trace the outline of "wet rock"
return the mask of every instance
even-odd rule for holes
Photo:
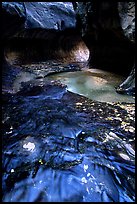
[[[129,116],[134,118],[134,104],[106,103],[96,102],[81,96],[69,92],[57,81],[41,82],[35,79],[26,83],[26,87],[16,94],[13,95],[9,94],[1,97],[7,102],[3,104],[2,125],[3,123],[3,140],[2,158],[3,174],[2,178],[3,192],[3,202],[9,202],[48,201],[61,202],[68,201],[91,202],[118,201],[116,202],[134,201],[134,166],[135,160],[132,147],[131,139],[134,140],[134,133],[126,129],[129,125],[134,127],[134,119],[129,120]],[[39,91],[33,95],[36,97],[31,96],[36,87]],[[62,97],[54,97],[53,89],[57,95]],[[122,141],[124,137],[127,141]],[[117,119],[118,115],[121,120]]]
[[[85,68],[85,63],[71,63],[65,62],[63,63],[59,61],[55,60],[56,61],[48,60],[50,61],[35,63],[18,66],[13,66],[6,62],[3,66],[2,83],[2,88],[3,92],[16,93],[25,85],[27,81],[32,81],[32,85],[29,84],[29,82],[26,86],[26,90],[28,90],[33,84],[34,86],[33,79],[38,79],[36,80],[35,81],[35,92],[36,90],[36,86],[43,85],[49,83],[47,76],[62,72],[69,72],[80,71],[84,66]],[[25,92],[25,87],[24,89],[24,94]],[[40,92],[40,88],[38,88],[39,90]]]
[[[126,81],[121,82],[123,83],[119,85],[116,90],[118,93],[130,95],[135,96],[135,64],[132,69],[130,74],[129,75],[125,80]]]
[[[119,12],[121,23],[122,28],[124,32],[125,36],[133,42],[135,43],[135,2],[119,2],[118,5]],[[119,93],[131,95],[135,95],[135,61],[131,71],[126,79],[117,88],[117,92]]]
[[[37,80],[35,84],[33,82],[29,81],[28,83],[24,83],[23,82],[22,87],[17,93],[17,95],[25,96],[29,96],[31,98],[36,98],[40,96],[44,98],[52,98],[57,99],[62,98],[63,95],[66,91],[66,86],[64,85],[57,86],[59,85],[53,87],[51,83],[45,80]]]
[[[54,62],[52,67],[49,61],[48,63],[25,65],[21,67],[11,68],[9,72],[5,70],[3,79],[4,87],[2,98],[2,202],[9,202],[73,202],[130,202],[135,202],[135,156],[134,152],[135,134],[135,103],[107,103],[97,102],[68,91],[66,86],[62,85],[61,82],[47,79],[46,75],[63,71],[76,70],[82,69],[71,63],[62,68],[61,64],[58,65]],[[18,74],[24,70],[29,72],[28,76],[29,80],[24,82]],[[17,83],[20,85],[16,91],[7,89],[12,88],[17,74],[20,79]],[[31,5],[30,1],[25,4]],[[35,2],[41,5],[41,2]],[[66,46],[68,50],[71,48]]]

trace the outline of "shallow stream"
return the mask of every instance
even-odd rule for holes
[[[93,69],[91,70],[83,68],[76,64],[60,64],[54,62],[26,65],[19,67],[10,67],[3,73],[2,118],[2,151],[2,162],[3,174],[2,178],[3,194],[3,202],[135,202],[135,107],[134,98],[130,96],[126,96],[115,93],[115,88],[122,79],[118,77],[116,78],[108,73]],[[64,70],[68,72],[58,73]]]
[[[67,85],[69,91],[82,95],[90,99],[102,102],[122,102],[133,103],[135,102],[135,98],[131,96],[119,94],[116,91],[117,86],[121,83],[124,78],[118,75],[105,71],[97,69],[88,69],[81,71],[73,72],[69,72],[56,74],[50,77],[50,79],[56,80],[60,80],[63,84]]]

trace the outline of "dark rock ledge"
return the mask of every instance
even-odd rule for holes
[[[135,154],[134,156],[135,134],[135,122],[134,118],[135,104],[119,103],[108,103],[96,102],[76,94],[67,91],[67,87],[63,85],[58,81],[49,81],[46,79],[35,79],[24,84],[19,92],[15,94],[4,93],[2,98],[3,100],[2,116],[3,132],[2,146],[3,151],[2,155],[3,171],[3,202],[19,202],[23,201],[27,202],[46,201],[72,201],[76,202],[103,201],[112,201],[117,202],[134,201],[134,194],[135,190],[134,183],[135,174],[134,170]]]

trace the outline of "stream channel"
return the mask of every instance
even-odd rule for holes
[[[3,69],[2,88],[2,168],[3,172],[2,177],[2,201],[5,202],[135,202],[135,97],[123,95],[116,93],[115,88],[123,81],[123,77],[104,71],[95,69],[90,69],[82,64],[74,63],[69,64],[53,61],[19,66],[9,65]]]

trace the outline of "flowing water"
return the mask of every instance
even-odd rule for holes
[[[79,66],[75,64],[64,65],[47,62],[43,65],[32,65],[25,66],[8,70],[4,75],[3,79],[4,89],[2,98],[3,102],[2,107],[2,136],[2,157],[3,175],[2,180],[3,198],[3,202],[88,202],[135,202],[135,155],[134,146],[135,140],[134,127],[134,98],[127,96],[123,96],[115,93],[114,88],[122,78],[114,78],[107,73],[95,70],[80,70]],[[59,66],[69,70],[69,72],[50,75]],[[127,103],[121,103],[122,100]]]

